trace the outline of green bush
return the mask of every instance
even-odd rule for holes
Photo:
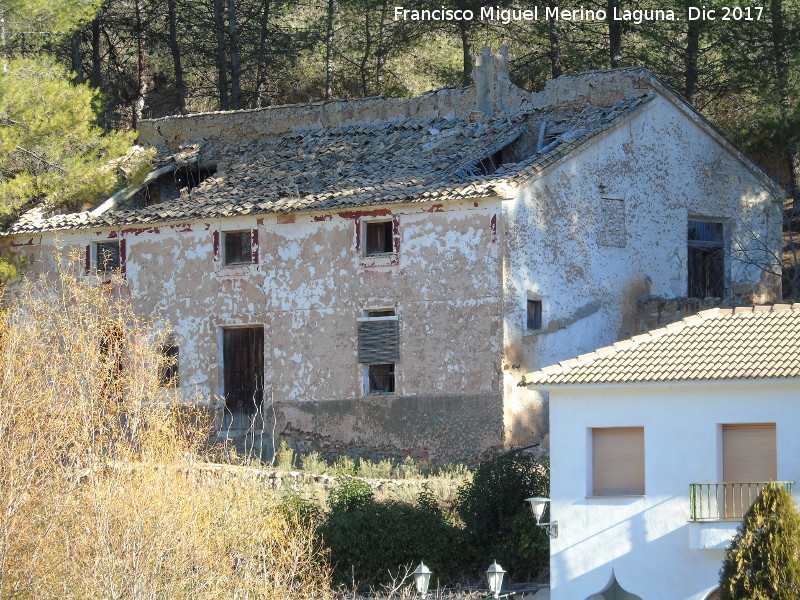
[[[458,489],[457,511],[465,526],[465,533],[477,556],[485,562],[487,557],[495,559],[507,570],[509,578],[519,580],[528,580],[540,574],[549,562],[549,541],[543,530],[536,525],[525,498],[536,496],[548,496],[549,469],[528,453],[517,450],[500,455],[483,463],[475,470],[472,480]]]
[[[720,575],[720,600],[795,600],[800,597],[800,518],[791,496],[782,486],[771,484],[764,489],[745,515],[742,523],[727,552]]]
[[[343,481],[332,490],[330,499],[331,511],[326,521],[319,530],[325,545],[330,551],[331,561],[334,567],[334,582],[338,584],[365,586],[376,586],[389,583],[395,575],[407,568],[413,569],[422,559],[434,572],[436,577],[443,581],[460,572],[463,540],[460,530],[447,522],[431,493],[425,488],[415,504],[397,502],[377,503],[365,483],[355,479]]]

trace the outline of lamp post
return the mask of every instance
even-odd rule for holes
[[[489,589],[494,598],[499,598],[499,595],[502,588],[502,584],[505,572],[501,566],[495,560],[486,572]]]
[[[417,592],[421,595],[421,598],[426,598],[432,572],[422,561],[413,573],[413,576]]]
[[[542,527],[545,531],[550,539],[558,538],[558,521],[553,521],[549,523],[541,523],[540,521],[544,513],[547,504],[550,502],[550,498],[537,497],[525,499],[529,502],[534,517],[536,521],[537,526]]]

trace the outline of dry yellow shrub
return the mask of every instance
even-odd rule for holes
[[[7,297],[0,319],[0,599],[91,599],[319,598],[329,596],[329,569],[309,527],[290,518],[261,479],[232,470],[202,471],[194,460],[203,449],[209,427],[171,389],[158,386],[163,359],[157,350],[164,336],[134,316],[127,302],[119,297],[118,286],[102,285],[64,270],[56,280],[18,283]]]

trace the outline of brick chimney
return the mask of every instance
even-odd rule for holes
[[[488,116],[495,116],[506,111],[506,103],[510,86],[509,69],[509,55],[507,46],[501,46],[498,51],[493,53],[490,47],[486,46],[481,49],[481,54],[473,57],[473,64],[472,75],[476,92],[476,110]]]

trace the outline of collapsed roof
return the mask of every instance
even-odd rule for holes
[[[256,214],[335,210],[384,204],[444,201],[495,196],[505,197],[562,157],[634,113],[655,96],[654,77],[644,69],[627,69],[563,77],[552,81],[544,91],[533,95],[508,83],[508,51],[491,56],[485,48],[475,65],[475,86],[441,90],[405,101],[378,98],[171,117],[142,123],[140,138],[158,148],[157,168],[138,189],[124,190],[94,209],[66,214],[50,214],[43,206],[27,212],[9,229],[9,234],[76,229],[115,227]],[[171,198],[161,193],[145,202],[135,202],[144,187],[173,178]],[[206,169],[196,182],[179,191],[178,173]]]

